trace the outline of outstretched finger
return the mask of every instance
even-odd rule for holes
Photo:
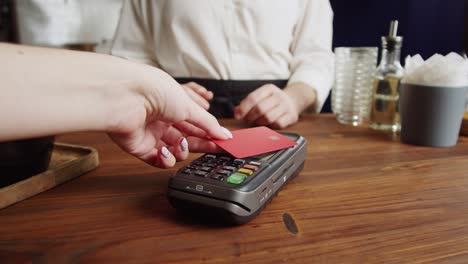
[[[181,122],[173,124],[173,126],[179,130],[181,132],[186,135],[199,137],[202,138],[206,138],[207,134],[205,131],[199,128],[194,125],[184,121],[185,122]]]
[[[187,121],[188,122],[205,131],[207,134],[209,136],[216,139],[227,139],[232,138],[232,133],[227,129],[219,125],[219,124],[215,117],[210,114],[197,105],[193,103],[191,109],[189,113],[189,117]]]
[[[195,137],[187,137],[188,144],[190,148],[190,152],[207,153],[215,153],[223,151],[214,143],[208,140]]]

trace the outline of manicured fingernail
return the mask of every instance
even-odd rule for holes
[[[167,159],[168,158],[170,157],[170,153],[168,149],[167,149],[164,145],[161,149],[162,156]]]
[[[227,129],[224,127],[222,127],[223,132],[229,139],[233,138],[233,136],[231,132]]]
[[[187,151],[188,149],[188,143],[186,139],[187,138],[183,138],[181,142],[180,143],[180,147],[182,151]]]

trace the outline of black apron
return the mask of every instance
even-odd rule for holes
[[[209,101],[210,105],[209,112],[217,118],[233,118],[234,114],[234,108],[249,94],[258,88],[266,84],[273,84],[282,89],[287,85],[288,80],[220,80],[196,78],[175,78],[181,85],[190,82],[194,82],[204,87],[208,90],[213,92],[214,96],[212,100]]]

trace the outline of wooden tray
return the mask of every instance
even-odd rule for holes
[[[44,172],[0,189],[0,209],[1,209],[45,191],[94,169],[99,165],[98,153],[95,149],[88,147],[59,143],[55,143],[48,170]]]

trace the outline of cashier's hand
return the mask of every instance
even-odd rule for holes
[[[213,97],[213,92],[209,91],[204,87],[194,82],[188,82],[190,83],[183,84],[181,85],[192,100],[194,101],[200,106],[206,110],[208,110],[210,106],[209,102]]]
[[[299,110],[291,96],[290,96],[284,91],[272,84],[267,84],[262,86],[251,93],[235,108],[234,115],[236,119],[257,124],[258,125],[263,125],[270,126],[274,128],[281,129],[293,124],[298,121],[299,114]]]
[[[210,114],[190,99],[178,83],[164,73],[159,71],[159,75],[152,74],[158,78],[148,81],[135,92],[133,97],[123,106],[123,110],[115,132],[110,133],[111,138],[124,150],[153,166],[164,168],[173,167],[176,161],[187,159],[189,151],[198,152],[213,152],[217,150],[216,145],[206,138],[226,139],[232,136],[228,130],[220,126],[217,120]]]

